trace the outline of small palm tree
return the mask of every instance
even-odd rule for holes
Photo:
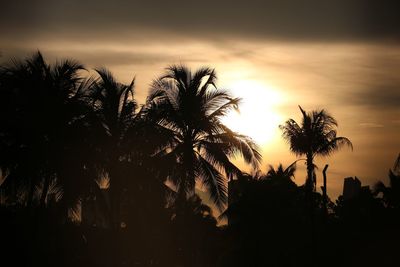
[[[221,118],[230,110],[238,108],[240,99],[234,98],[225,90],[217,89],[215,84],[217,78],[214,70],[207,68],[202,68],[193,73],[186,66],[173,66],[168,68],[166,74],[154,81],[147,103],[149,111],[158,124],[164,131],[164,136],[170,136],[165,146],[161,148],[159,152],[169,164],[165,164],[169,167],[169,179],[176,187],[180,197],[185,199],[194,193],[196,180],[206,185],[215,204],[221,208],[227,202],[227,184],[224,175],[229,178],[240,175],[241,171],[231,162],[230,157],[235,157],[237,153],[243,156],[245,161],[257,168],[261,157],[256,145],[250,138],[232,131],[221,122]]]
[[[296,162],[294,162],[286,168],[284,169],[282,164],[279,164],[278,168],[276,169],[271,165],[270,164],[269,169],[266,174],[260,177],[261,180],[267,180],[272,182],[273,184],[278,185],[287,185],[291,187],[297,187],[293,180],[295,176],[296,166]]]
[[[289,144],[292,152],[299,156],[306,156],[307,174],[306,187],[308,191],[314,191],[316,188],[316,181],[314,159],[317,156],[328,156],[342,147],[346,145],[352,149],[352,144],[348,138],[344,137],[338,137],[336,129],[337,125],[337,121],[328,113],[324,110],[316,110],[308,113],[299,106],[299,108],[303,116],[301,124],[299,124],[291,118],[285,124],[280,126],[284,138]]]
[[[270,165],[266,175],[265,178],[270,179],[278,179],[283,178],[281,179],[292,180],[290,179],[294,178],[294,174],[296,170],[296,162],[294,162],[286,168],[284,170],[282,164],[279,164],[278,168],[275,171],[275,168],[271,165]]]

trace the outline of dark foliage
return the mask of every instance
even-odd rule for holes
[[[307,113],[300,107],[304,119],[300,125],[290,119],[281,127],[292,152],[306,156],[308,178],[305,185],[299,186],[293,181],[296,169],[295,162],[286,168],[270,166],[266,174],[245,175],[230,160],[239,155],[257,171],[261,158],[255,143],[248,137],[232,131],[220,121],[229,110],[238,108],[240,100],[217,88],[215,70],[202,68],[194,72],[183,66],[170,66],[164,75],[153,82],[147,102],[139,107],[135,99],[134,82],[122,84],[106,69],[97,69],[94,77],[89,77],[81,64],[70,60],[48,64],[39,52],[22,61],[16,60],[0,68],[0,252],[0,266],[200,266],[399,266],[397,243],[400,236],[400,155],[389,174],[389,186],[379,182],[372,191],[365,187],[359,194],[349,199],[341,197],[334,203],[316,192],[314,157],[331,154],[343,145],[353,146],[347,138],[336,136],[337,121],[324,110]],[[202,184],[222,214],[217,220],[212,211],[196,193],[196,184]]]

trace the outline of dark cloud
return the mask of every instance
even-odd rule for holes
[[[398,41],[400,37],[400,20],[398,20],[398,1],[392,0],[340,0],[336,1],[324,0],[298,0],[294,1],[284,0],[262,1],[216,1],[212,0],[194,1],[182,1],[178,0],[164,1],[106,1],[102,0],[90,1],[65,0],[59,1],[46,0],[40,1],[16,1],[2,3],[0,14],[0,29],[3,35],[22,38],[33,37],[39,38],[52,36],[56,38],[78,36],[84,39],[96,36],[103,38],[117,38],[121,40],[137,35],[146,34],[153,31],[160,33],[174,33],[199,38],[206,37],[242,37],[278,39],[317,40],[389,39]]]
[[[399,48],[383,47],[380,50],[379,54],[371,56],[368,61],[364,66],[365,72],[361,72],[361,74],[358,78],[361,83],[362,90],[355,90],[352,98],[350,98],[353,103],[360,104],[373,109],[394,109],[398,111],[400,116],[400,57],[400,52]]]
[[[170,51],[161,51],[157,49],[154,51],[135,51],[135,47],[128,49],[118,50],[111,47],[91,48],[87,46],[71,49],[66,45],[53,47],[41,47],[40,50],[50,62],[65,59],[73,59],[95,68],[103,66],[116,67],[132,66],[133,65],[146,69],[156,65],[162,64],[167,65],[174,63],[184,62],[188,64],[193,63],[204,64],[208,61],[201,56],[188,53],[181,53],[177,54]],[[17,48],[11,46],[7,48],[7,53],[3,57],[0,52],[0,64],[8,64],[14,58],[20,59],[29,57],[34,54],[35,49],[33,49],[29,46]],[[141,45],[140,49],[144,49]]]
[[[400,80],[397,84],[387,85],[386,86],[369,88],[365,90],[361,91],[355,93],[351,99],[352,104],[357,104],[364,105],[373,109],[394,109],[399,110],[400,102]]]
[[[157,52],[153,53],[145,53],[141,52],[139,53],[132,51],[116,51],[99,49],[95,49],[88,51],[72,50],[64,49],[60,51],[43,50],[48,57],[53,59],[68,58],[79,59],[79,61],[89,63],[92,67],[107,66],[116,66],[139,65],[145,65],[146,68],[160,62],[170,62],[174,60],[174,57],[170,55]]]

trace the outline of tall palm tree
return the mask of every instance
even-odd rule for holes
[[[86,106],[82,97],[85,83],[81,77],[79,72],[84,69],[79,63],[69,60],[58,62],[52,65],[47,63],[39,51],[34,56],[23,61],[14,61],[10,65],[2,67],[0,73],[0,79],[2,99],[2,110],[0,118],[2,123],[1,134],[4,138],[1,142],[2,152],[1,162],[4,168],[10,170],[10,177],[18,184],[28,184],[29,190],[27,205],[31,207],[35,187],[42,182],[42,189],[40,199],[40,206],[44,205],[50,185],[59,175],[61,169],[74,168],[67,159],[66,154],[76,154],[72,151],[72,147],[81,147],[81,145],[73,145],[77,140],[73,137],[79,136],[79,132],[83,126],[82,120],[87,112]],[[65,190],[67,195],[72,191]],[[59,182],[66,182],[62,178]]]
[[[241,174],[240,170],[231,162],[230,157],[234,157],[238,154],[242,155],[246,162],[257,168],[261,158],[256,146],[250,138],[232,131],[221,122],[221,118],[230,110],[238,108],[240,99],[232,97],[227,91],[219,89],[215,85],[217,77],[215,71],[209,68],[201,68],[193,73],[186,66],[172,66],[167,69],[166,73],[153,83],[147,103],[148,111],[169,138],[165,144],[157,153],[164,157],[165,166],[170,167],[168,179],[176,186],[180,198],[185,199],[194,193],[196,180],[206,185],[215,204],[221,208],[227,202],[227,184],[224,175],[229,179]]]
[[[109,186],[111,198],[111,219],[114,226],[118,225],[119,208],[123,181],[122,169],[123,163],[126,159],[126,155],[123,151],[126,146],[126,134],[131,127],[133,127],[136,115],[137,104],[134,98],[134,78],[129,85],[120,83],[114,78],[111,72],[104,68],[96,70],[98,76],[95,80],[90,89],[90,96],[94,113],[91,123],[92,124],[94,141],[92,140],[93,146],[97,148],[97,168],[106,172],[109,177]]]
[[[158,178],[163,171],[163,167],[159,167],[159,158],[155,154],[169,139],[168,134],[152,118],[151,112],[147,112],[143,106],[139,108],[135,99],[134,88],[135,84],[134,79],[128,84],[124,84],[117,81],[111,72],[104,68],[96,70],[97,75],[90,88],[90,98],[92,102],[93,116],[90,121],[92,132],[92,140],[89,142],[94,149],[93,169],[99,171],[98,175],[105,172],[109,178],[110,206],[110,219],[113,227],[118,228],[121,221],[121,202],[129,193],[130,203],[141,203],[142,208],[149,205],[164,207],[165,185]],[[136,210],[141,207],[133,205]]]
[[[317,156],[327,156],[344,146],[349,146],[352,150],[352,144],[348,138],[344,137],[338,137],[336,129],[337,125],[337,121],[328,113],[324,110],[315,110],[307,113],[299,105],[299,108],[303,116],[300,125],[293,119],[287,120],[284,125],[280,125],[284,139],[290,144],[290,150],[298,156],[306,156],[307,175],[306,186],[308,192],[316,190],[316,181],[314,159]]]

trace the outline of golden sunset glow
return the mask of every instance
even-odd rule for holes
[[[297,1],[271,0],[244,1],[212,0],[194,1],[172,0],[168,1],[42,0],[38,1],[2,1],[0,13],[0,192],[1,266],[92,267],[183,266],[187,267],[310,266],[339,267],[343,266],[384,267],[400,266],[399,246],[400,228],[400,40],[399,0],[366,1],[354,0],[332,1],[311,0]]]
[[[242,100],[241,104],[239,108],[239,112],[233,111],[223,119],[224,123],[233,130],[250,137],[261,146],[267,145],[275,139],[279,134],[278,125],[283,121],[284,117],[279,113],[278,108],[281,103],[283,103],[283,97],[279,90],[269,85],[257,80],[240,80],[232,83],[229,87],[229,89],[235,97],[240,97]]]

